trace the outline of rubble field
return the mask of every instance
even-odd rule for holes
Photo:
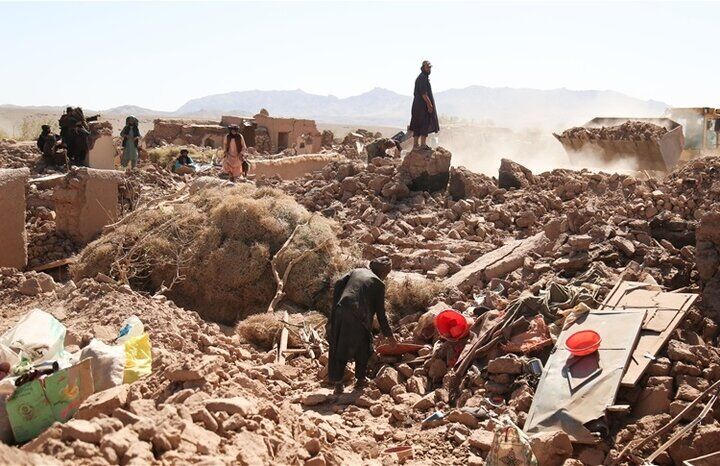
[[[494,178],[452,165],[452,154],[443,148],[405,152],[401,158],[377,157],[368,162],[363,147],[380,136],[360,130],[338,139],[323,133],[323,152],[337,157],[323,168],[292,179],[262,176],[232,183],[219,179],[217,167],[196,175],[174,175],[162,164],[143,160],[138,169],[123,173],[118,192],[118,219],[88,243],[56,231],[55,189],[75,176],[39,168],[37,148],[25,142],[0,141],[0,168],[31,168],[25,201],[28,267],[24,270],[0,267],[0,337],[33,309],[45,310],[66,327],[65,351],[75,355],[96,339],[112,345],[127,318],[138,316],[153,345],[151,374],[90,395],[66,423],[56,422],[29,442],[0,444],[0,464],[143,465],[147,464],[430,465],[443,464],[557,466],[638,465],[650,457],[656,465],[709,465],[691,460],[720,451],[720,348],[720,160],[709,157],[687,162],[662,178],[559,169],[537,174],[505,158]],[[372,358],[368,386],[352,390],[352,364],[346,372],[346,392],[337,396],[326,382],[327,346],[324,336],[333,282],[347,270],[383,255],[391,258],[393,271],[386,280],[386,309],[397,340],[419,345],[403,355],[379,354]],[[659,138],[667,130],[652,123],[590,130],[575,127],[562,136],[628,140]],[[568,333],[596,318],[604,338],[595,354],[565,358]],[[458,336],[439,335],[438,314],[451,308],[468,327]],[[518,428],[517,447],[536,461],[512,457],[502,433]],[[609,401],[596,413],[585,390],[598,390]],[[607,347],[614,334],[629,340],[629,346]],[[583,373],[575,370],[595,357],[601,361]],[[617,368],[608,351],[626,351]],[[62,259],[68,262],[42,271],[31,270]]]

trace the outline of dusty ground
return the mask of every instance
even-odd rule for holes
[[[578,280],[597,286],[599,301],[619,278],[652,281],[670,289],[704,293],[653,366],[641,385],[666,390],[669,408],[666,412],[638,418],[631,413],[613,420],[608,434],[594,447],[572,446],[566,438],[543,439],[534,446],[542,465],[597,465],[614,458],[626,443],[656,430],[720,377],[720,355],[717,338],[714,274],[718,264],[712,253],[716,206],[720,195],[720,162],[710,158],[691,162],[662,179],[642,179],[627,175],[558,170],[537,174],[506,160],[496,178],[452,168],[448,191],[410,190],[405,181],[412,168],[391,160],[378,160],[367,166],[359,159],[336,162],[321,171],[290,182],[276,179],[253,180],[260,186],[270,185],[291,195],[303,206],[338,222],[340,243],[367,259],[389,254],[396,270],[394,292],[388,291],[394,330],[405,339],[414,336],[426,308],[442,302],[461,311],[481,304],[499,315],[519,297],[539,292],[552,282],[563,284]],[[275,354],[244,341],[234,329],[203,321],[196,312],[178,307],[164,296],[139,293],[105,276],[74,282],[58,282],[47,292],[27,292],[34,280],[46,281],[46,277],[4,269],[0,278],[0,332],[8,328],[30,308],[39,307],[53,314],[68,327],[67,346],[82,347],[93,337],[110,340],[125,317],[136,313],[145,323],[154,346],[153,375],[87,402],[72,422],[54,427],[20,449],[70,464],[181,464],[393,464],[397,460],[382,453],[389,447],[410,443],[415,451],[411,464],[484,464],[496,422],[463,413],[459,408],[478,406],[523,424],[538,380],[514,369],[486,371],[488,363],[503,356],[501,352],[477,363],[478,369],[464,378],[461,395],[452,401],[446,385],[448,368],[433,337],[415,335],[419,342],[437,346],[422,361],[386,359],[375,363],[376,377],[365,390],[337,396],[321,384],[325,357],[295,356],[284,365],[274,364]],[[514,240],[531,238],[542,244],[505,268],[501,276],[453,282],[453,277],[481,256]],[[656,462],[667,466],[714,450],[720,439],[720,410],[716,409]],[[145,199],[170,194],[186,181],[147,164],[128,178]],[[32,150],[5,144],[2,165],[31,163]],[[34,207],[28,224],[49,225],[51,214]],[[449,415],[439,423],[422,426],[422,420],[437,409]],[[17,450],[0,449],[0,462],[16,462]],[[623,390],[618,397],[633,406],[638,390]],[[437,287],[437,295],[420,297],[428,282]],[[425,285],[398,284],[423,279]],[[69,254],[80,246],[62,247]],[[696,259],[696,246],[704,249]]]

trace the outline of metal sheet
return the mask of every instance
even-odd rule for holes
[[[633,352],[632,357],[621,383],[622,387],[632,387],[636,385],[654,357],[667,342],[671,334],[684,318],[686,313],[697,298],[697,294],[663,292],[658,286],[639,282],[622,281],[615,286],[606,299],[603,306],[604,310],[623,310],[629,312],[646,312],[646,316],[637,346]]]
[[[582,316],[572,325],[561,333],[556,346],[547,363],[539,384],[523,430],[529,434],[561,430],[566,432],[575,443],[595,443],[596,438],[583,424],[602,417],[607,406],[614,404],[615,397],[626,366],[637,340],[644,317],[644,312],[595,311]],[[572,384],[568,382],[568,362],[574,362],[569,351],[565,347],[565,340],[575,332],[589,328],[599,333],[602,340],[597,356],[585,356],[598,358],[599,370],[588,374],[587,379],[581,384]]]

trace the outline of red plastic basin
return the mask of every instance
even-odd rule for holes
[[[591,354],[598,350],[602,340],[599,334],[592,330],[584,330],[573,333],[570,337],[568,337],[565,343],[566,348],[575,356],[583,356]]]
[[[450,309],[446,309],[437,315],[434,321],[436,327],[441,337],[451,340],[455,340],[463,338],[469,333],[470,325],[465,317],[457,311]]]

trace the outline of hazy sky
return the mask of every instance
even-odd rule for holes
[[[593,89],[612,89],[640,98],[661,100],[676,106],[720,106],[720,47],[713,33],[720,23],[720,3],[663,2],[621,3],[483,3],[373,2],[151,3],[109,2],[87,3],[17,3],[0,3],[0,104],[37,105],[77,104],[98,110],[129,103],[159,110],[174,110],[191,98],[237,90],[302,89],[308,92],[346,97],[380,87],[409,95],[421,60],[428,57],[434,64],[432,80],[435,91],[470,86]]]

